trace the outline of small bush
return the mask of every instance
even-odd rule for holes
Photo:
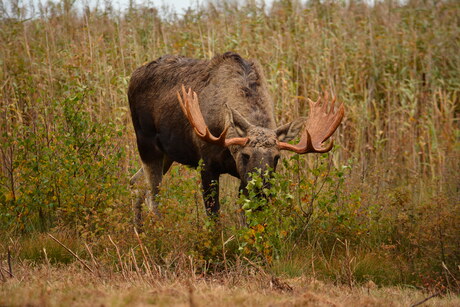
[[[116,139],[122,136],[113,123],[99,123],[92,120],[90,115],[85,109],[87,91],[83,89],[73,90],[73,95],[60,101],[52,101],[45,111],[48,116],[30,126],[13,123],[2,135],[2,142],[10,147],[8,158],[10,167],[8,176],[2,176],[2,209],[0,213],[0,223],[3,229],[13,232],[22,232],[45,231],[58,226],[72,229],[81,235],[99,235],[108,228],[108,223],[119,200],[127,192],[118,175],[120,163],[124,156],[123,149],[117,146]]]

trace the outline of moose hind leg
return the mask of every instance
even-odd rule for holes
[[[135,196],[133,202],[134,218],[134,222],[135,226],[139,233],[143,231],[142,210],[142,204],[145,203],[149,209],[158,215],[157,204],[154,200],[154,196],[158,193],[159,188],[158,187],[161,182],[162,178],[162,163],[149,162],[148,164],[143,162],[143,167],[130,179],[131,188]],[[139,177],[145,177],[148,184],[148,188],[142,185],[138,188],[134,188],[134,184],[136,184],[141,178]],[[161,162],[161,158],[159,161]]]
[[[158,204],[155,199],[155,197],[159,191],[159,186],[162,180],[163,174],[163,159],[161,158],[154,161],[147,163],[143,163],[144,174],[149,185],[150,189],[146,196],[146,203],[150,209],[158,215]]]
[[[165,155],[162,155],[156,159],[152,160],[147,163],[143,162],[143,166],[144,174],[150,187],[150,193],[147,193],[146,199],[150,210],[154,211],[158,216],[158,203],[154,200],[159,191],[159,186],[162,180],[163,175],[168,171],[173,162],[172,160]]]
[[[142,204],[145,203],[149,209],[159,216],[158,207],[158,203],[154,200],[159,191],[159,185],[162,181],[162,177],[169,169],[173,161],[165,156],[162,158],[149,163],[143,163],[143,165],[130,180],[131,189],[135,192],[135,200],[133,201],[134,217],[134,222],[139,232],[142,232]],[[144,188],[134,189],[133,186],[144,177],[148,181],[149,188]]]
[[[142,204],[145,203],[149,209],[158,215],[158,205],[155,200],[155,197],[158,193],[160,184],[162,179],[162,175],[168,170],[171,163],[169,160],[164,163],[163,155],[161,154],[152,159],[147,162],[143,161],[143,167],[131,178],[130,183],[133,190],[136,196],[133,202],[134,218],[134,223],[138,231],[142,232],[143,225],[142,218]],[[133,187],[143,176],[148,184],[148,188],[144,188],[134,189]]]

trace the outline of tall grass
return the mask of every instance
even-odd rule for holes
[[[308,113],[306,97],[316,98],[323,89],[331,89],[346,106],[346,116],[335,136],[338,147],[330,158],[309,157],[291,161],[281,170],[285,179],[304,188],[296,190],[301,215],[309,217],[300,224],[302,243],[287,245],[276,270],[315,272],[315,267],[304,269],[308,259],[329,276],[344,276],[344,263],[350,271],[350,249],[354,249],[358,263],[353,267],[354,277],[378,279],[388,282],[410,282],[454,273],[458,280],[460,217],[459,117],[460,65],[460,7],[457,1],[410,1],[404,5],[391,0],[369,5],[352,0],[348,4],[332,1],[322,3],[281,0],[268,7],[249,1],[241,5],[229,1],[188,9],[183,15],[149,6],[132,6],[123,13],[117,13],[111,7],[77,10],[67,1],[47,4],[35,10],[37,17],[26,20],[28,6],[12,1],[13,10],[3,11],[0,21],[0,96],[0,164],[0,229],[9,235],[69,227],[81,236],[95,240],[106,232],[126,235],[129,228],[131,199],[127,191],[127,178],[140,166],[129,115],[126,91],[130,73],[138,66],[167,53],[206,59],[229,50],[259,61],[264,68],[275,103],[277,121],[281,124]],[[220,255],[223,242],[205,222],[195,172],[182,168],[173,168],[172,175],[165,179],[160,197],[165,215],[164,221],[150,226],[157,239],[151,245],[162,255],[178,250],[195,253],[204,258]],[[224,189],[224,214],[236,225],[238,205],[232,200],[233,191]],[[333,174],[322,192],[323,201],[311,198],[322,186],[324,176]],[[309,256],[303,255],[299,247],[309,250]],[[326,161],[332,166],[332,172],[323,166]],[[452,272],[443,271],[444,262]]]

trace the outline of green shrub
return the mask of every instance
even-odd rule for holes
[[[85,97],[89,92],[84,89],[73,90],[73,95],[59,101],[51,101],[44,111],[50,116],[31,125],[14,124],[2,134],[2,142],[10,150],[11,172],[6,176],[2,176],[0,222],[2,228],[14,232],[46,231],[57,226],[64,226],[84,235],[97,235],[104,231],[108,218],[116,206],[120,197],[126,193],[123,182],[119,177],[120,162],[123,158],[123,148],[118,147],[116,140],[122,134],[110,120],[105,123],[95,122],[86,110]]]

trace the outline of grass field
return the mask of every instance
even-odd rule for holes
[[[269,7],[254,3],[221,2],[191,9],[180,16],[171,11],[144,5],[132,6],[124,12],[115,12],[108,1],[100,8],[77,10],[72,1],[63,0],[33,8],[27,2],[13,1],[0,7],[0,270],[0,305],[74,305],[175,304],[205,305],[208,298],[213,304],[282,305],[410,305],[436,294],[427,304],[443,306],[457,305],[460,286],[460,102],[460,6],[458,1],[408,1],[405,5],[389,0],[371,6],[360,2],[279,0]],[[129,187],[128,180],[140,167],[126,94],[130,75],[135,68],[164,54],[178,54],[198,58],[207,58],[231,50],[246,58],[256,59],[263,67],[275,105],[278,125],[308,114],[307,96],[315,100],[323,89],[332,90],[347,108],[344,120],[334,136],[336,145],[328,155],[284,155],[273,185],[268,209],[254,213],[249,209],[261,206],[261,199],[237,196],[238,181],[223,175],[221,188],[222,214],[219,224],[205,216],[198,171],[175,164],[164,179],[158,198],[162,219],[146,210],[144,232],[137,236],[133,229],[132,204],[144,186]],[[239,221],[243,213],[249,223],[244,227]],[[9,276],[8,257],[12,263],[14,277]]]
[[[205,277],[182,271],[180,276],[149,279],[138,275],[134,272],[126,276],[108,271],[99,277],[74,264],[65,266],[30,265],[22,264],[16,271],[17,276],[0,287],[0,305],[5,306],[134,306],[156,305],[161,306],[327,306],[411,306],[432,296],[419,290],[392,286],[380,288],[373,284],[367,284],[351,288],[347,286],[321,282],[311,277],[301,277],[279,280],[274,283],[271,278],[262,273],[249,270],[243,274],[234,272],[209,276]],[[435,297],[428,300],[425,306],[458,306],[460,302],[458,296],[447,295],[442,297]]]

